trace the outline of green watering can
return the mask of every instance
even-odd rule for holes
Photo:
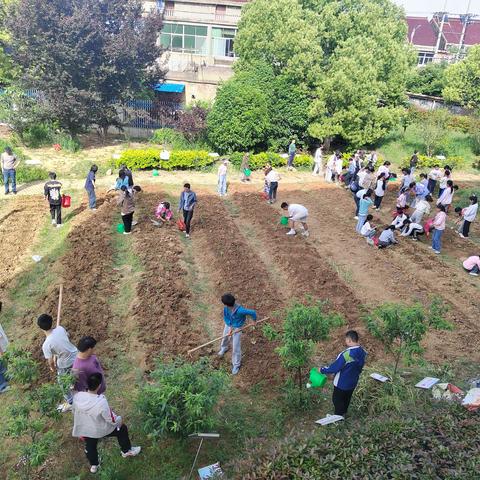
[[[244,172],[245,176],[249,177],[251,174],[251,170],[249,169],[244,169]]]
[[[155,176],[159,176],[159,171],[156,169],[155,168],[152,172],[152,175]]]
[[[306,385],[315,388],[320,388],[324,386],[327,380],[327,376],[319,372],[319,370],[315,368],[312,368],[310,372],[310,383]]]
[[[121,224],[117,224],[117,232],[120,233],[124,233],[125,231],[124,225],[123,223]]]
[[[289,221],[288,217],[284,216],[282,216],[280,220],[281,225],[285,225],[284,226],[288,225],[288,219]]]

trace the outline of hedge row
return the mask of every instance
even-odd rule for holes
[[[447,165],[452,168],[457,169],[465,164],[465,158],[458,156],[450,156],[444,160],[440,160],[435,157],[430,157],[423,155],[418,155],[418,160],[417,168],[430,168],[436,165],[442,166]],[[406,157],[403,161],[401,167],[410,167],[410,157]]]
[[[287,162],[287,159],[276,153],[272,152],[263,152],[256,154],[251,154],[249,157],[249,168],[252,170],[257,170],[262,168],[269,163],[273,167],[279,167],[286,166]],[[294,165],[296,167],[309,167],[313,164],[313,160],[310,155],[300,154],[295,156]],[[241,152],[232,153],[229,158],[231,163],[237,166],[241,165],[243,157],[245,154]]]
[[[162,151],[152,148],[147,149],[127,150],[123,151],[117,162],[117,166],[124,164],[134,170],[140,169],[157,168],[165,170],[181,170],[192,169],[196,170],[201,169],[214,163],[216,159],[210,156],[207,151],[185,150],[171,151],[169,160],[161,160],[160,155]]]

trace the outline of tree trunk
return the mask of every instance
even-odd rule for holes
[[[324,146],[324,151],[327,152],[330,150],[331,140],[332,142],[332,137],[325,137],[323,144]]]

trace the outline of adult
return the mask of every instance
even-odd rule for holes
[[[470,275],[475,276],[479,276],[480,272],[480,257],[478,256],[469,256],[463,263],[463,267]]]
[[[432,195],[427,195],[424,199],[418,200],[415,205],[415,210],[412,214],[410,220],[415,223],[421,223],[424,216],[429,214],[431,209],[430,205],[433,201]]]
[[[278,184],[281,178],[277,171],[271,167],[265,178],[268,183],[269,188],[268,195],[268,202],[271,204],[275,202],[277,197]]]
[[[120,171],[123,171],[127,179],[128,183],[128,185],[127,186],[131,188],[132,187],[134,186],[133,174],[131,170],[128,168],[126,164],[122,164],[120,168]]]
[[[343,158],[341,152],[337,151],[335,155],[334,169],[335,177],[335,183],[339,183],[343,168]]]
[[[368,213],[369,207],[374,204],[371,198],[372,191],[368,190],[363,196],[360,200],[359,205],[358,215],[358,219],[356,229],[357,233],[361,234],[361,230],[366,220]]]
[[[445,211],[448,212],[448,210],[453,200],[454,193],[455,189],[455,187],[452,180],[448,180],[446,184],[446,186],[442,191],[442,192],[437,201],[437,205],[442,205],[445,207]]]
[[[379,237],[378,242],[378,248],[382,249],[398,243],[394,236],[395,226],[393,225],[388,225],[382,232]]]
[[[292,139],[288,149],[288,153],[287,170],[292,170],[296,153],[296,146],[295,139]]]
[[[122,232],[126,235],[131,234],[134,214],[135,210],[135,197],[137,193],[141,191],[141,187],[135,185],[131,190],[123,185],[117,200],[117,205],[121,207],[121,215],[122,221],[124,225],[124,232]]]
[[[319,145],[316,150],[314,156],[314,166],[313,170],[312,175],[317,176],[322,174],[323,170],[323,145]]]
[[[8,339],[1,325],[0,326],[0,394],[8,391],[10,387],[9,388],[8,382],[5,376],[6,370],[6,366],[2,359],[3,354],[6,352],[7,347],[9,343]]]
[[[224,325],[223,337],[218,356],[223,357],[230,347],[230,341],[233,347],[232,356],[232,374],[235,375],[238,373],[241,366],[241,329],[244,325],[246,321],[246,317],[250,316],[255,323],[257,319],[257,314],[255,310],[247,309],[236,303],[235,297],[232,294],[228,293],[222,296],[221,300],[224,306],[223,311]]]
[[[417,167],[419,159],[418,158],[418,152],[416,149],[410,159],[409,165],[411,174],[413,174],[415,170]]]
[[[424,229],[421,224],[413,222],[409,219],[406,219],[406,220],[402,229],[401,230],[401,236],[410,237],[412,238],[412,240],[416,241],[418,240],[418,236],[424,234]]]
[[[197,203],[197,197],[195,193],[191,189],[190,183],[185,183],[183,191],[180,195],[178,211],[183,212],[183,216],[186,227],[185,234],[186,238],[190,238],[191,223],[193,216],[195,207]]]
[[[5,196],[9,194],[9,185],[11,182],[12,192],[13,194],[17,194],[16,181],[16,170],[19,164],[19,160],[8,145],[4,150],[0,157],[1,168],[3,176],[5,192]]]
[[[463,220],[459,234],[462,238],[468,238],[471,224],[475,219],[477,215],[478,209],[478,199],[476,195],[469,196],[470,204],[467,208],[463,209],[461,214],[463,218]]]
[[[242,158],[241,167],[240,166],[241,172],[241,181],[244,182],[248,182],[250,181],[250,177],[246,175],[245,171],[249,170],[249,154],[245,153]]]
[[[225,196],[227,191],[227,176],[228,164],[228,160],[224,160],[220,165],[218,169],[218,192],[220,196]]]
[[[99,466],[99,462],[97,446],[100,439],[108,437],[116,437],[121,449],[121,454],[123,458],[136,456],[140,453],[141,447],[131,445],[127,426],[124,424],[121,416],[117,416],[111,409],[105,396],[98,393],[102,383],[102,374],[96,373],[89,376],[87,380],[87,391],[75,393],[73,404],[74,424],[71,436],[83,438],[85,443],[85,452],[90,465],[90,473],[97,473]]]
[[[92,336],[85,336],[81,338],[77,344],[77,348],[78,352],[72,367],[72,372],[75,377],[74,391],[79,392],[88,391],[88,379],[92,374],[97,373],[102,374],[102,381],[97,394],[102,394],[106,391],[106,386],[103,369],[98,359],[94,353],[94,351],[97,341]]]
[[[450,179],[451,181],[451,171],[446,167],[445,166],[444,172],[439,181],[439,187],[438,198],[440,198],[443,192],[447,187],[447,184]]]
[[[50,180],[45,183],[44,188],[44,195],[45,199],[49,204],[50,213],[51,217],[51,223],[58,228],[62,226],[62,203],[61,190],[62,186],[61,182],[56,180],[57,177],[55,172],[50,172],[49,175]]]
[[[335,174],[335,167],[336,153],[332,154],[328,161],[326,165],[325,176],[325,180],[328,182],[332,182],[334,178]]]
[[[96,195],[95,191],[96,173],[98,169],[97,165],[93,164],[91,167],[86,179],[85,184],[85,190],[87,191],[89,203],[89,209],[95,212],[96,208]]]
[[[447,216],[443,205],[439,204],[437,207],[437,212],[433,220],[432,225],[434,228],[432,235],[432,248],[435,254],[440,254],[441,250],[442,242],[441,242],[443,234],[445,230],[446,218]]]
[[[390,170],[391,162],[387,161],[385,161],[379,168],[377,172],[377,177],[383,173],[385,174],[385,180],[386,178],[387,182],[390,177]]]
[[[289,204],[286,202],[281,203],[281,208],[288,211],[288,214],[290,230],[287,233],[287,235],[296,235],[296,230],[295,228],[298,223],[300,223],[302,231],[302,236],[308,237],[309,235],[308,227],[307,222],[308,216],[308,212],[307,208],[302,205],[298,204]]]
[[[348,161],[347,174],[346,172],[344,180],[345,184],[345,188],[347,189],[351,189],[351,185],[355,180],[357,172],[355,162],[353,157],[350,157]],[[358,186],[358,181],[357,183],[357,188]]]
[[[437,182],[439,181],[442,176],[442,173],[440,169],[440,167],[437,163],[428,174],[428,188],[429,192],[433,195],[436,187]]]
[[[37,320],[37,324],[44,333],[46,338],[42,346],[43,355],[47,361],[49,369],[53,372],[57,371],[57,377],[60,383],[60,378],[71,373],[74,361],[78,352],[76,347],[70,342],[68,333],[59,323],[59,318],[54,328],[53,325],[53,318],[48,314],[41,314]],[[71,391],[64,392],[66,402],[58,407],[60,411],[65,412],[70,411],[73,399]]]
[[[358,333],[354,330],[349,330],[345,336],[345,344],[347,348],[339,354],[334,362],[328,366],[322,367],[320,372],[326,375],[334,375],[334,387],[332,399],[334,407],[334,414],[344,417],[346,414],[354,391],[357,385],[367,357],[367,352],[360,346]]]
[[[374,209],[379,210],[387,188],[387,182],[385,177],[385,173],[384,172],[377,176],[375,188],[374,192],[375,194],[374,205]]]

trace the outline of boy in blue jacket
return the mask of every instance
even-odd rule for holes
[[[321,367],[320,372],[327,375],[331,374],[335,375],[334,380],[334,389],[332,399],[334,406],[334,411],[335,415],[345,416],[347,412],[353,392],[357,385],[366,360],[367,353],[359,344],[359,336],[356,331],[351,330],[346,333],[345,342],[347,349],[340,353],[332,364],[327,367]]]
[[[255,310],[250,310],[236,304],[235,297],[231,294],[227,293],[222,296],[221,300],[224,305],[224,310],[223,312],[225,325],[223,333],[224,338],[222,340],[220,350],[218,354],[221,358],[227,352],[230,346],[230,339],[232,339],[233,346],[232,359],[232,366],[233,364],[232,374],[236,375],[239,371],[241,364],[241,331],[237,331],[244,326],[247,316],[251,316],[255,323],[257,319],[257,314]]]

